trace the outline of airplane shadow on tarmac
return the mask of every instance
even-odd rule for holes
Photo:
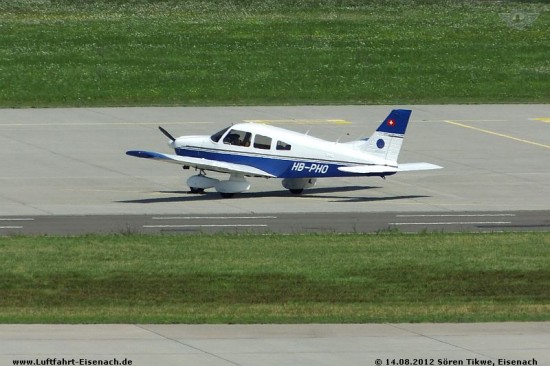
[[[298,195],[294,195],[283,189],[274,191],[248,192],[237,194],[231,198],[222,198],[216,191],[209,191],[202,194],[193,194],[188,191],[160,191],[156,193],[166,195],[176,195],[132,200],[115,201],[118,203],[129,203],[148,204],[178,202],[208,201],[229,200],[240,200],[256,198],[287,198],[289,197],[298,199],[305,198],[316,198],[329,199],[333,202],[369,202],[421,198],[425,198],[430,196],[418,195],[395,196],[381,197],[361,197],[345,195],[346,192],[364,191],[374,189],[379,189],[383,187],[350,186],[346,187],[313,188],[304,190],[303,194]]]

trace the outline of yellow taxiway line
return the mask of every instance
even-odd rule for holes
[[[444,122],[454,125],[475,130],[496,136],[497,136],[528,144],[550,149],[550,145],[548,145],[528,140],[519,138],[512,136],[492,131],[472,126],[453,121],[449,120],[444,120]]]
[[[346,120],[340,119],[283,119],[279,120],[243,120],[244,122],[248,122],[264,124],[298,124],[302,125],[307,124],[305,125],[314,124],[332,124],[337,125],[352,124],[352,122]]]

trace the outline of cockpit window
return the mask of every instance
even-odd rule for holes
[[[248,147],[250,146],[252,134],[249,132],[232,129],[225,137],[223,141],[226,144]]]
[[[269,150],[271,147],[271,143],[272,139],[269,137],[261,135],[256,135],[254,141],[254,147],[260,149],[264,149]]]
[[[291,145],[287,143],[281,141],[277,141],[277,145],[276,149],[279,150],[291,150]]]
[[[219,142],[220,139],[229,128],[230,127],[228,127],[216,133],[211,136],[211,140],[215,142]]]

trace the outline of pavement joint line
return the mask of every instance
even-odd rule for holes
[[[221,360],[229,363],[236,366],[243,366],[240,364],[235,362],[228,359],[202,349],[174,338],[169,337],[161,333],[137,324],[135,324],[135,326],[146,331],[157,335],[167,340],[169,340],[176,343],[196,350],[200,352],[201,353],[206,354]]]
[[[397,329],[409,332],[417,336],[435,341],[436,342],[444,344],[449,346],[475,354],[486,358],[494,359],[496,358],[492,356],[487,354],[481,353],[473,349],[468,348],[464,347],[439,339],[434,336],[430,336],[425,334],[420,333],[410,329],[401,327],[396,324],[391,324],[389,325]]]
[[[528,144],[545,148],[550,149],[550,145],[548,145],[524,139],[522,139],[512,136],[492,131],[476,127],[470,126],[465,124],[450,120],[445,120],[446,123],[482,132],[496,136],[501,137]]]

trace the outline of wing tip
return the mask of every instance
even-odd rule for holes
[[[132,150],[131,150],[126,152],[126,156],[127,155],[140,158],[156,159],[155,158],[159,159],[160,158],[165,158],[163,155],[156,153],[146,151]]]

